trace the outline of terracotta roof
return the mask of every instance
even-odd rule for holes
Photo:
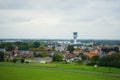
[[[75,58],[77,56],[74,54],[69,54],[71,53],[67,54],[66,53],[66,58]]]
[[[74,50],[74,52],[73,53],[78,55],[79,54],[84,51],[82,50]]]
[[[111,50],[110,53],[109,51],[107,55],[112,55],[113,53]]]
[[[92,58],[93,56],[98,55],[98,51],[89,51],[87,54],[88,59],[89,58]]]

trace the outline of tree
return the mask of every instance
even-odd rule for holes
[[[0,62],[3,61],[4,61],[4,52],[1,52],[0,50]]]
[[[32,43],[34,44],[34,48],[37,48],[41,45],[39,44],[41,43],[37,42]]]
[[[2,44],[1,42],[1,46],[3,49],[4,47],[6,51],[12,51],[12,46],[13,48],[12,43],[8,42],[3,42]]]
[[[40,57],[47,57],[47,53],[46,52],[42,52],[40,55]]]
[[[67,48],[67,52],[68,51],[71,53],[73,53],[74,49],[75,48],[71,45],[70,44]]]
[[[99,62],[99,65],[102,66],[116,67],[119,67],[120,69],[120,53],[113,53],[112,55],[108,55],[101,58]]]
[[[53,57],[53,61],[59,62],[60,60],[61,62],[63,57],[61,53],[56,53],[58,54],[54,54]]]
[[[88,65],[92,65],[90,66],[97,65],[98,65],[99,61],[99,56],[97,55],[95,56],[93,56],[87,64]]]
[[[79,56],[79,58],[80,56],[83,61],[87,59],[87,58],[82,52],[81,54],[80,52]]]
[[[119,52],[119,48],[118,47],[114,47],[114,51]]]

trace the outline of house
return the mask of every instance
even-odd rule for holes
[[[84,51],[82,50],[74,50],[73,53],[74,54],[78,55]]]
[[[101,50],[99,50],[98,55],[101,57],[103,57],[107,55]]]
[[[34,54],[34,53],[35,52],[31,51],[19,50],[18,53],[20,55],[24,58],[33,58]]]
[[[111,51],[106,54],[108,55],[113,55],[111,54],[115,53],[115,51]]]
[[[75,60],[76,54],[72,54],[68,52],[70,51],[66,51],[65,58],[65,60],[69,60],[71,62]]]
[[[4,55],[4,57],[5,61],[9,61],[13,60],[13,56],[12,51],[6,51]]]
[[[44,62],[43,63],[45,62],[46,63],[52,62],[54,60],[50,57],[45,57],[40,59],[40,63]]]
[[[3,48],[0,48],[0,52],[5,52],[7,51]]]
[[[25,60],[25,62],[37,62],[44,63],[48,63],[53,61],[52,57],[46,57],[42,58],[38,57],[37,58],[29,59],[30,60]]]

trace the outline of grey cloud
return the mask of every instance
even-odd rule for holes
[[[120,31],[120,22],[120,0],[0,0],[0,24],[2,28],[0,30],[0,34],[3,34],[3,36],[0,35],[1,39],[2,37],[6,37],[15,36],[16,38],[15,34],[19,33],[20,37],[39,35],[39,36],[35,38],[40,38],[40,36],[45,35],[49,36],[54,35],[54,37],[66,38],[70,38],[72,34],[73,31],[77,31],[80,35],[79,38],[88,38],[88,36],[91,36],[91,38],[105,38],[109,39],[113,38],[116,39],[120,39],[120,35],[119,37]],[[24,31],[24,27],[27,27],[25,26],[30,26],[26,28],[28,32]],[[3,31],[6,30],[11,34],[7,34]],[[26,35],[25,36],[21,36],[25,34],[22,33],[26,33]],[[64,34],[62,35],[64,36],[59,36],[59,34]],[[48,31],[46,31],[46,29],[51,29]],[[7,29],[11,28],[11,30],[7,30]],[[14,32],[15,33],[10,33],[10,31],[13,32]],[[19,31],[15,32],[14,31],[18,30]],[[66,35],[65,37],[64,35],[65,33]],[[5,28],[3,27],[6,26]],[[38,33],[40,32],[41,34]]]
[[[18,23],[27,22],[31,21],[31,19],[22,17],[12,17],[8,16],[10,17],[6,16],[0,16],[0,24],[5,24],[14,23]]]

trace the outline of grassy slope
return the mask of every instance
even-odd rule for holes
[[[32,64],[28,64],[26,65],[36,66],[49,67],[54,68],[65,69],[72,70],[70,69],[74,70],[87,71],[91,71],[105,73],[109,73],[120,74],[120,68],[106,67],[98,67],[96,68],[92,66],[79,65],[75,63],[70,64],[58,63],[49,63],[45,64],[35,63],[30,63]]]
[[[70,66],[64,67],[66,66],[62,64],[58,64],[56,65],[55,63],[51,64],[40,64],[36,63],[38,64],[32,63],[34,64],[12,64],[12,66],[6,66],[4,65],[0,66],[0,80],[120,80],[118,77],[105,76],[90,74],[85,74],[73,72],[55,71],[57,70],[47,70],[40,68],[30,68],[24,67],[21,65],[29,66],[27,65],[32,66],[39,66],[52,67],[56,67],[57,65],[57,68],[67,68],[72,69],[70,68],[74,69],[77,67],[71,64],[67,64]],[[0,65],[2,64],[4,63],[0,63]],[[7,64],[9,63],[5,63],[3,64]],[[84,68],[83,66],[82,69]],[[115,67],[114,69],[116,69]]]

